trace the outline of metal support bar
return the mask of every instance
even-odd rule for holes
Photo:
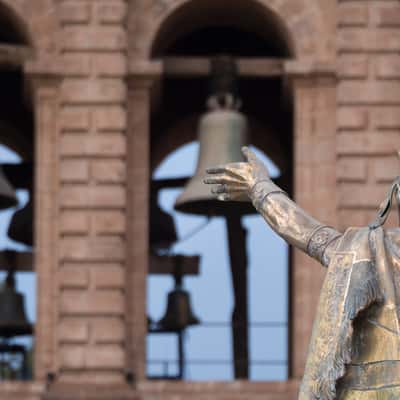
[[[211,59],[204,57],[167,57],[163,59],[163,68],[165,76],[189,77],[204,77],[209,76],[211,69]],[[237,58],[235,61],[238,67],[240,77],[261,78],[279,76],[283,75],[285,59],[273,58]]]
[[[246,242],[246,230],[243,228],[240,214],[230,214],[226,219],[227,223],[229,250],[232,281],[234,296],[234,307],[232,315],[232,336],[234,360],[234,373],[235,379],[248,379],[249,374],[248,367],[249,362],[248,337],[248,304],[247,281],[247,265]]]

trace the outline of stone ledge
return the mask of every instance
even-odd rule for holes
[[[42,400],[137,400],[138,398],[133,389],[133,388],[127,385],[87,385],[73,384],[55,383],[50,388],[48,392],[43,395]]]
[[[145,380],[137,383],[137,391],[141,394],[164,395],[171,394],[181,395],[185,394],[190,396],[195,395],[215,395],[228,396],[231,394],[239,395],[245,398],[246,394],[263,394],[265,399],[268,394],[295,394],[299,388],[300,380],[291,379],[287,381],[254,382],[242,380],[238,380],[230,382],[194,382],[186,381],[182,382],[158,381]]]
[[[24,71],[27,75],[31,77],[48,78],[60,78],[62,75],[64,69],[62,60],[59,58],[52,55],[43,54],[31,60],[26,61],[24,65]]]
[[[45,384],[41,382],[35,381],[26,382],[9,381],[5,381],[0,383],[0,399],[14,400],[39,400],[45,391]]]
[[[320,77],[337,78],[337,67],[336,62],[317,61],[310,59],[299,59],[297,60],[289,60],[284,63],[284,67],[285,75],[291,78],[298,77],[313,77],[317,78]]]
[[[163,70],[162,63],[161,61],[129,61],[128,64],[128,70],[127,81],[129,89],[150,89],[157,80],[161,79]]]
[[[54,384],[47,393],[43,396],[42,400],[144,400],[148,399],[157,400],[164,400],[168,399],[181,400],[186,399],[189,394],[193,399],[203,400],[212,398],[216,400],[237,399],[246,399],[250,395],[254,398],[266,400],[288,400],[292,399],[296,396],[299,385],[299,380],[290,380],[279,382],[253,382],[245,381],[223,382],[191,382],[147,381],[139,382],[135,388],[128,385],[78,385],[59,383]]]

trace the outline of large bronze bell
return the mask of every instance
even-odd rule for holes
[[[232,211],[245,214],[254,213],[254,209],[250,204],[233,202],[219,202],[211,192],[209,186],[203,183],[206,173],[206,169],[227,163],[245,161],[240,149],[248,143],[248,125],[246,117],[238,111],[241,102],[236,96],[235,80],[236,68],[232,60],[223,56],[212,61],[212,83],[211,94],[208,100],[209,111],[200,119],[198,131],[199,155],[195,174],[186,186],[183,192],[176,200],[175,209],[182,212],[201,215],[225,215]]]
[[[3,170],[0,166],[0,209],[5,209],[16,206],[18,202],[17,199],[16,194],[14,189],[4,174]]]
[[[199,319],[194,315],[191,306],[189,293],[185,290],[178,286],[168,294],[168,299],[166,312],[164,317],[157,323],[158,330],[168,332],[176,332],[181,331],[191,325],[196,325],[200,323]]]
[[[24,296],[15,290],[15,280],[11,271],[7,277],[0,292],[0,337],[7,338],[32,334],[33,329],[26,316],[24,306]]]

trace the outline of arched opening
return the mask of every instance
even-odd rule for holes
[[[289,255],[288,248],[270,232],[259,215],[242,218],[242,224],[248,232],[247,240],[242,237],[232,245],[247,246],[249,292],[245,295],[248,309],[246,327],[245,360],[240,359],[238,337],[231,316],[235,296],[231,287],[233,271],[229,271],[226,251],[227,245],[224,218],[212,218],[209,223],[205,217],[183,216],[172,211],[173,204],[179,191],[165,188],[156,192],[159,207],[171,214],[178,227],[178,240],[163,257],[201,255],[201,261],[193,268],[193,260],[185,260],[192,266],[186,277],[183,272],[183,285],[192,297],[194,313],[198,314],[201,324],[185,329],[187,342],[175,341],[174,332],[163,332],[157,326],[167,303],[167,293],[177,267],[169,267],[169,274],[150,265],[148,283],[148,301],[149,325],[147,364],[148,377],[160,379],[222,380],[242,379],[257,380],[285,380],[288,376],[288,307]],[[193,150],[197,137],[199,120],[206,111],[206,102],[211,93],[209,89],[210,76],[208,71],[185,71],[187,60],[199,60],[207,65],[214,56],[227,55],[238,65],[244,60],[258,61],[247,70],[239,68],[236,84],[242,104],[240,112],[247,118],[249,125],[249,142],[268,157],[268,163],[279,171],[279,183],[288,193],[292,192],[293,165],[292,160],[293,113],[291,100],[285,87],[282,73],[264,68],[266,64],[286,59],[294,54],[290,38],[278,17],[255,1],[237,1],[228,8],[221,1],[191,1],[178,8],[164,23],[156,36],[152,49],[152,56],[166,63],[173,58],[180,67],[180,72],[169,73],[168,67],[155,90],[152,103],[150,128],[151,140],[150,166],[153,180],[149,186],[162,185],[157,179],[169,183],[177,177],[194,174],[186,167],[196,165],[197,153]],[[150,227],[156,226],[161,221],[160,212],[151,204]],[[207,223],[204,229],[180,245],[180,240],[190,231]],[[219,315],[213,305],[216,301],[224,304]],[[183,181],[177,187],[182,191]],[[214,287],[214,296],[208,289]],[[246,368],[237,367],[241,362]],[[269,309],[265,304],[275,305]]]
[[[0,210],[0,263],[1,267],[0,276],[1,285],[0,296],[1,301],[0,310],[0,357],[1,361],[0,376],[0,381],[11,380],[29,380],[33,378],[33,325],[36,319],[36,277],[32,267],[32,248],[29,244],[20,242],[20,235],[26,234],[20,231],[20,227],[15,226],[15,216],[27,209],[31,200],[30,184],[25,180],[29,175],[25,169],[31,168],[31,164],[22,163],[21,157],[9,148],[0,143],[0,165],[7,180],[15,191],[18,203],[13,207]],[[13,286],[7,286],[11,275],[14,281]],[[14,229],[16,236],[9,229]],[[22,304],[18,303],[21,298]],[[1,182],[0,191],[3,184]]]
[[[31,45],[25,25],[7,6],[0,4],[0,166],[2,178],[0,182],[0,197],[4,197],[6,186],[17,201],[10,207],[2,207],[0,214],[0,268],[1,272],[0,307],[0,381],[33,379],[33,326],[35,319],[35,278],[33,260],[33,207],[34,131],[34,126],[32,106],[25,83],[22,64]]]

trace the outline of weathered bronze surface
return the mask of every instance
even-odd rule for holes
[[[383,225],[391,208],[392,198],[400,199],[400,176],[393,183],[387,199],[383,202],[377,218],[368,228],[348,228],[343,234],[315,220],[288,198],[286,194],[271,181],[267,169],[249,149],[243,148],[247,162],[232,163],[208,169],[205,183],[218,185],[211,189],[219,200],[252,201],[255,207],[273,229],[290,244],[302,250],[328,268],[322,291],[315,321],[304,375],[299,395],[299,400],[321,399],[326,400],[389,400],[400,399],[400,291],[398,287],[400,280],[400,229],[384,230]]]

